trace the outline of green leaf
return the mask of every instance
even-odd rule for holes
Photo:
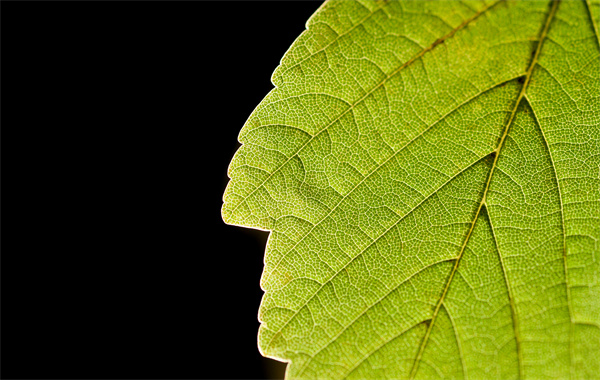
[[[571,1],[326,1],[307,23],[307,28],[286,54],[271,79],[276,86],[253,112],[238,137],[242,144],[229,167],[230,182],[224,196],[223,217],[227,223],[271,231],[261,285],[265,292],[260,309],[259,349],[263,355],[288,362],[287,378],[328,378],[583,379],[600,378],[600,47],[598,37],[599,0]]]

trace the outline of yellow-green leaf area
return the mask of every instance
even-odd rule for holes
[[[289,49],[271,78],[275,87],[256,108],[239,134],[242,145],[231,162],[222,213],[226,223],[270,231],[261,286],[265,292],[259,311],[259,349],[263,355],[288,362],[287,379],[600,379],[600,54],[599,29],[600,4],[599,0],[525,1],[365,1],[327,0],[308,21],[306,30]]]

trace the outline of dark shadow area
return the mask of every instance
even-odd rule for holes
[[[10,223],[2,261],[2,378],[76,379],[179,379],[188,378],[257,379],[282,376],[286,365],[261,357],[256,345],[258,326],[257,313],[262,294],[259,284],[267,233],[225,225],[220,217],[221,198],[227,182],[226,169],[238,146],[237,135],[250,113],[272,87],[270,74],[321,2],[82,3],[2,3],[3,122],[9,132],[10,194],[8,205]]]

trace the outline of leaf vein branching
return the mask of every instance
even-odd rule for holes
[[[525,98],[532,112],[533,118],[540,131],[545,146],[548,152],[554,177],[555,178],[560,208],[561,221],[562,237],[562,254],[564,270],[567,301],[567,303],[570,321],[569,334],[569,353],[571,364],[570,368],[571,368],[570,376],[573,378],[572,368],[574,340],[574,330],[573,321],[574,321],[572,309],[571,292],[569,285],[569,280],[567,256],[564,211],[561,188],[552,153],[547,139],[532,104],[526,95]]]
[[[357,361],[355,365],[350,368],[348,373],[342,377],[345,378],[349,377],[356,369],[360,367],[360,365],[372,355],[376,352],[380,350],[388,344],[394,340],[399,338],[411,330],[417,327],[423,323],[423,321],[420,322],[402,331],[398,334],[393,336],[389,339],[385,341],[379,346],[375,349],[371,351],[366,355],[365,355],[358,361]]]
[[[465,169],[448,180],[408,212],[401,218],[393,224],[363,249],[354,257],[322,284],[312,296],[307,299],[281,328],[276,332],[278,333],[282,331],[297,315],[328,283],[351,264],[372,246],[381,238],[386,235],[390,230],[396,226],[403,220],[410,215],[428,200],[443,188],[457,178],[459,174],[463,173],[481,161],[483,159],[479,159],[466,167]],[[276,336],[275,334],[267,346],[270,347]]]
[[[452,261],[456,258],[449,258],[447,259],[443,259],[427,265],[411,274],[387,292],[355,317],[351,322],[332,338],[330,339],[328,343],[321,348],[310,358],[299,372],[299,377],[300,377],[313,359],[321,352],[329,347],[331,343],[332,343],[346,331],[350,328],[363,316],[370,310],[377,305],[395,291],[401,286],[409,281],[418,275],[426,270],[435,266],[442,263]]]
[[[547,16],[537,45],[530,63],[523,83],[510,116],[507,122],[495,152],[494,160],[487,178],[479,206],[476,212],[469,230],[465,238],[459,255],[451,272],[432,316],[431,322],[426,332],[421,344],[410,373],[410,380],[414,379],[419,367],[419,365],[428,342],[438,314],[459,265],[480,214],[482,208],[486,203],[487,194],[500,154],[509,131],[510,127],[515,119],[519,106],[524,96],[531,79],[533,71],[537,63],[540,52],[552,21],[556,13],[560,0],[551,1],[551,8]]]
[[[438,45],[455,35],[459,31],[484,14],[498,4],[505,0],[497,0],[497,1],[485,7],[451,31],[442,37],[438,39],[428,47],[424,49],[388,75],[369,91],[349,107],[313,136],[292,155],[277,168],[260,184],[257,187],[241,200],[238,203],[231,211],[233,214],[244,202],[244,200],[250,197],[268,181],[284,166],[301,151],[311,143],[314,139],[340,119],[377,90],[389,80],[394,77],[404,69],[422,57],[428,52],[432,50]]]
[[[452,325],[458,349],[458,353],[460,358],[463,374],[463,379],[466,380],[468,379],[467,372],[467,368],[464,361],[464,356],[463,354],[461,342],[459,338],[458,331],[453,318],[450,313],[448,309],[444,304],[443,306],[445,311]]]
[[[486,214],[496,250],[498,254],[500,265],[507,290],[513,325],[513,329],[515,336],[519,375],[519,379],[524,379],[524,373],[522,353],[520,331],[517,315],[516,306],[514,300],[514,298],[504,263],[500,250],[491,218],[488,211]]]
[[[427,344],[438,314],[449,288],[453,278],[456,272],[461,259],[471,235],[483,205],[485,202],[486,193],[489,185],[491,175],[493,172],[493,166],[490,170],[483,195],[471,224],[471,226],[462,245],[460,252],[451,271],[450,275],[443,290],[443,292],[434,310],[431,322],[426,332],[421,344],[410,373],[410,380],[414,379],[425,348]],[[494,167],[498,157],[497,153],[494,162]]]
[[[325,220],[356,190],[370,177],[392,160],[396,156],[439,123],[444,120],[462,107],[468,104],[478,98],[482,95],[519,77],[514,77],[500,83],[494,85],[489,88],[482,91],[455,107],[416,136],[374,169],[369,173],[360,181],[345,195],[338,202],[323,218],[313,225],[313,227],[279,259],[273,268],[265,278],[268,278],[277,269],[279,265],[287,256],[291,252],[306,238]],[[407,186],[421,196],[426,197],[415,189],[405,184]]]

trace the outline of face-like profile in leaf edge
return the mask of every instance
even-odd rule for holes
[[[600,0],[524,1],[513,0],[415,1],[327,0],[307,22],[307,27],[285,54],[271,79],[275,86],[251,115],[239,134],[240,147],[230,164],[222,214],[225,223],[270,231],[260,286],[265,292],[260,306],[258,344],[261,354],[287,363],[287,379],[600,379],[600,47],[599,36]]]

